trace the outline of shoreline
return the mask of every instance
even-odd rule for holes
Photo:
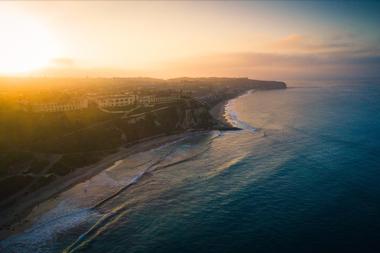
[[[244,95],[251,93],[256,91],[253,89],[251,89],[240,93],[235,96],[231,98],[227,98],[218,103],[211,108],[209,112],[210,112],[211,116],[220,123],[221,123],[220,130],[242,130],[242,129],[235,126],[229,120],[226,116],[226,107],[228,103],[232,100]]]
[[[227,119],[225,114],[226,110],[226,106],[231,99],[234,99],[250,91],[245,91],[244,93],[238,94],[231,98],[224,99],[212,107],[209,111],[210,115],[216,120],[218,124],[214,129],[204,130],[189,130],[185,132],[175,133],[168,135],[158,135],[142,139],[136,142],[128,144],[119,148],[117,152],[106,156],[96,163],[78,169],[72,173],[61,178],[53,183],[41,188],[32,194],[32,196],[27,196],[21,199],[19,203],[9,207],[4,211],[0,213],[1,217],[8,217],[0,220],[0,240],[6,239],[10,236],[21,232],[32,225],[32,221],[25,220],[34,208],[43,202],[58,195],[68,189],[93,177],[110,167],[116,162],[120,160],[126,159],[131,155],[141,152],[147,151],[177,140],[190,136],[195,132],[199,132],[217,130],[225,131],[236,130],[242,130],[236,127]]]
[[[32,196],[27,196],[20,200],[17,204],[8,207],[2,212],[0,214],[2,218],[0,224],[0,240],[6,239],[12,235],[19,233],[28,228],[33,222],[26,219],[35,207],[47,200],[53,198],[73,186],[86,181],[110,167],[116,162],[120,160],[126,159],[131,155],[150,150],[192,135],[195,132],[201,132],[205,130],[198,130],[196,131],[190,131],[168,135],[163,135],[153,136],[147,139],[143,139],[138,142],[131,144],[127,147],[122,147],[115,153],[106,156],[98,162],[94,164],[80,168],[68,175],[63,177],[52,183],[34,192]]]
[[[221,127],[231,128],[235,128],[234,127],[231,122],[227,119],[225,114],[226,112],[226,107],[230,99],[225,99],[217,104],[211,108],[210,113],[214,119],[218,121],[219,124],[220,122]]]

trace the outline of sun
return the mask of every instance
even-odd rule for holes
[[[58,54],[57,44],[54,42],[52,37],[47,29],[35,20],[27,16],[5,13],[0,13],[0,32],[1,36],[0,41],[0,74],[21,74],[29,73],[34,70],[47,66],[50,60]]]

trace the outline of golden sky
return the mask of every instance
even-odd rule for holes
[[[93,1],[66,2],[60,1],[23,2],[0,2],[0,75],[84,76],[147,76],[162,77],[187,76],[243,76],[278,79],[308,76],[313,77],[327,71],[332,73],[344,71],[351,68],[362,75],[368,74],[368,68],[359,63],[378,64],[379,46],[380,36],[377,30],[379,5],[370,3],[362,5],[338,3],[300,2],[172,2],[137,2],[123,1],[107,2]],[[304,70],[300,76],[300,66]]]

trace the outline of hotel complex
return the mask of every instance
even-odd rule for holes
[[[56,103],[52,102],[48,103],[33,103],[25,102],[21,104],[22,108],[24,111],[33,112],[56,112],[71,111],[82,110],[88,108],[88,99],[83,99],[79,100],[76,100],[70,101],[66,103]]]
[[[170,103],[178,101],[181,97],[180,93],[162,96],[146,95],[118,94],[110,95],[92,96],[87,98],[69,100],[65,102],[37,102],[23,101],[19,103],[23,111],[40,113],[43,112],[56,112],[73,111],[82,110],[88,108],[89,102],[93,102],[98,108],[103,108],[124,107],[134,105],[141,105],[145,106],[149,105]]]

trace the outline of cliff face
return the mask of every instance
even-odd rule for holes
[[[161,134],[169,134],[194,129],[212,129],[216,124],[216,122],[208,112],[208,108],[193,100],[188,100],[174,105],[151,111],[130,119],[122,119],[117,122],[117,126],[121,131],[125,142],[133,142],[143,138]]]

